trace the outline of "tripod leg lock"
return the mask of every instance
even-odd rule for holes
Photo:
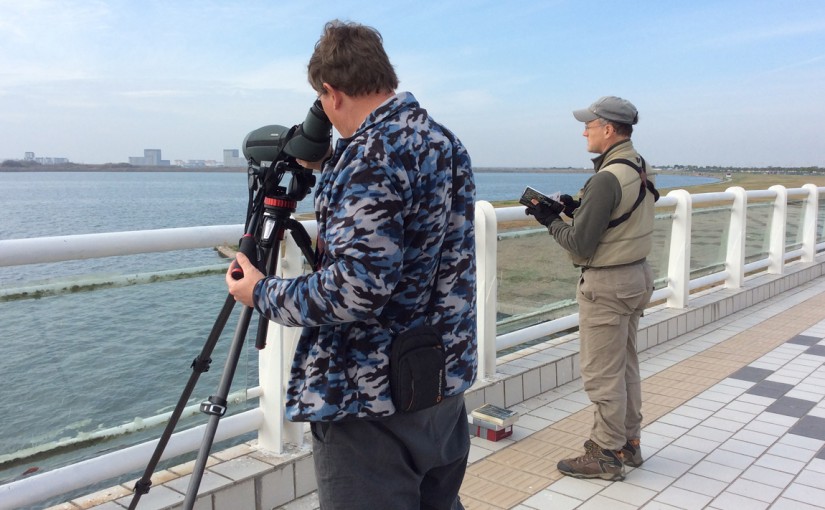
[[[206,372],[209,370],[211,363],[211,358],[202,358],[199,356],[194,359],[191,366],[194,372],[201,373]]]
[[[134,492],[138,494],[143,495],[149,492],[152,483],[151,479],[142,479],[137,481],[135,485]]]
[[[218,396],[210,396],[208,400],[201,403],[200,407],[200,411],[206,414],[218,416],[222,416],[226,413],[228,401]]]

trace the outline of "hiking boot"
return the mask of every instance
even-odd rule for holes
[[[641,452],[639,439],[631,439],[626,442],[621,451],[621,460],[626,466],[635,467],[641,466],[643,462],[643,458]]]
[[[585,447],[585,455],[575,458],[560,460],[557,467],[560,472],[566,475],[578,478],[599,478],[612,481],[624,480],[625,472],[624,466],[617,453],[607,449],[602,449],[598,444],[591,440],[587,440],[584,445]]]

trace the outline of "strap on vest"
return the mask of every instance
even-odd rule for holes
[[[653,194],[655,203],[660,198],[660,194],[651,181],[648,181],[646,175],[646,163],[644,159],[640,157],[643,163],[641,167],[629,160],[625,159],[618,159],[610,161],[609,166],[615,164],[624,164],[636,170],[640,177],[641,181],[639,194],[631,210],[621,216],[610,221],[607,228],[612,228],[617,226],[627,220],[630,216],[638,207],[644,199],[648,190]]]

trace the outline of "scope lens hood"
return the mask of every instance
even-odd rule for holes
[[[280,125],[268,125],[257,129],[247,134],[243,142],[243,152],[244,156],[248,161],[251,160],[256,164],[260,164],[264,161],[277,161],[285,144],[289,141],[291,129]]]

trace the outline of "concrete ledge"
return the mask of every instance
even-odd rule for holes
[[[247,508],[252,509],[272,509],[283,505],[314,492],[317,488],[310,446],[296,447],[280,455],[257,449],[253,441],[211,454],[200,485],[200,492],[193,508],[201,510]],[[139,510],[175,510],[183,508],[183,503],[195,461],[191,461],[156,473],[152,477],[153,486],[148,494],[142,496],[138,506]],[[52,507],[55,510],[84,510],[94,508],[98,510],[119,510],[129,507],[133,497],[132,489],[136,480],[131,481]]]
[[[201,486],[201,493],[195,505],[196,510],[221,510],[239,508],[266,510],[280,507],[313,492],[317,489],[310,446],[297,447],[279,456],[256,449],[254,441],[211,454]],[[787,263],[784,275],[762,274],[748,278],[742,289],[727,289],[716,287],[692,295],[687,309],[673,309],[660,305],[648,309],[641,321],[637,340],[640,353],[692,332],[708,324],[723,322],[728,316],[821,277],[825,266],[825,255],[811,263]],[[487,403],[510,407],[579,378],[579,338],[577,332],[536,344],[499,358],[496,376],[478,382],[464,395],[468,411]],[[139,509],[144,510],[176,510],[181,508],[194,464],[193,461],[156,473],[153,479],[153,489],[141,498]],[[100,510],[120,510],[129,506],[134,480],[51,508],[65,510],[95,509]],[[308,438],[304,445],[312,444]]]

